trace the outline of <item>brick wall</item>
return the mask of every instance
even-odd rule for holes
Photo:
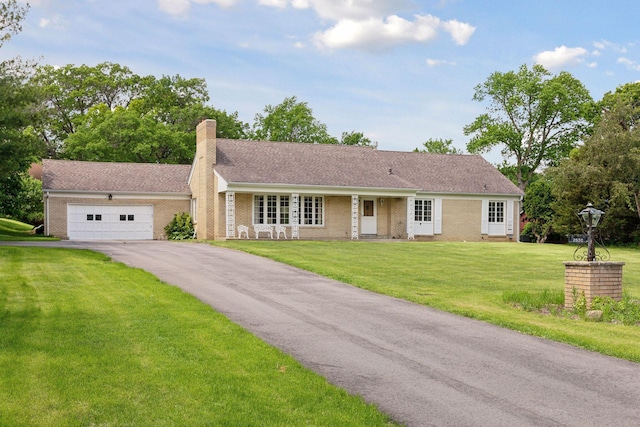
[[[588,308],[595,296],[605,297],[609,297],[619,301],[622,296],[622,268],[624,263],[620,262],[580,261],[564,262],[565,268],[565,308],[572,308],[574,303],[574,288],[577,298],[584,294]]]
[[[489,236],[481,234],[482,200],[464,199],[442,199],[442,234],[431,236],[416,236],[416,240],[429,241],[517,241],[516,235],[512,240],[505,236]],[[318,227],[301,225],[299,229],[301,239],[351,239],[351,196],[324,196],[324,202],[325,214],[323,226]],[[376,203],[377,215],[377,235],[381,238],[406,239],[407,203],[406,198],[392,198],[386,197],[377,199]],[[253,194],[236,193],[235,197],[236,205],[236,238],[238,225],[252,226]],[[220,215],[217,230],[223,237],[226,226],[225,197],[222,193],[218,198],[218,203]],[[518,219],[517,209],[514,209],[514,221]],[[291,228],[287,226],[287,236],[291,235]],[[253,237],[253,231],[250,229],[250,236]]]

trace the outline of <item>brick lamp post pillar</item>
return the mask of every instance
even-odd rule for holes
[[[575,298],[584,295],[587,307],[590,307],[594,296],[609,297],[618,301],[622,298],[622,272],[623,262],[605,262],[595,249],[594,232],[604,212],[595,208],[589,203],[578,215],[585,223],[587,239],[587,254],[579,253],[580,247],[575,250],[574,257],[575,261],[564,262],[565,268],[565,308],[569,309],[573,307]]]

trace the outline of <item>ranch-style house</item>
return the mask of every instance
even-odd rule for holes
[[[164,228],[179,212],[189,212],[195,224],[197,238],[218,240],[244,238],[345,239],[381,238],[438,241],[519,241],[519,205],[523,192],[481,156],[388,151],[368,147],[217,139],[215,120],[205,120],[197,128],[196,154],[192,165],[179,165],[43,160],[43,188],[45,207],[45,233],[63,238],[85,240],[120,240],[165,239]]]

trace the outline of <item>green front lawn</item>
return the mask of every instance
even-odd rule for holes
[[[39,240],[59,240],[52,238],[40,235],[36,235],[33,230],[33,226],[20,222],[6,218],[0,218],[0,241],[6,241]]]
[[[292,358],[269,346],[178,288],[166,285],[150,274],[111,261],[103,255],[87,251],[44,248],[0,247],[0,426],[77,426],[84,425],[129,426],[209,425],[224,426],[279,426],[302,425],[325,426],[379,426],[392,424],[375,407],[327,383],[324,379],[304,368]]]
[[[564,261],[572,259],[574,247],[567,245],[548,245],[492,243],[388,242],[352,241],[311,242],[307,241],[242,241],[215,242],[216,245],[237,249],[264,256],[369,290],[485,321],[533,335],[567,343],[640,363],[640,326],[627,326],[616,324],[590,322],[520,310],[503,301],[504,294],[525,291],[540,293],[545,291],[564,292]],[[640,250],[611,248],[611,261],[624,261],[623,280],[624,290],[636,298],[640,298]]]

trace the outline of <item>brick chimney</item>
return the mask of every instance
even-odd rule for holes
[[[217,234],[216,229],[218,222],[218,215],[216,203],[218,197],[217,184],[214,172],[214,167],[216,163],[216,120],[207,119],[201,122],[196,129],[196,157],[194,163],[194,171],[191,183],[192,196],[196,201],[196,230],[198,239],[215,239]]]

